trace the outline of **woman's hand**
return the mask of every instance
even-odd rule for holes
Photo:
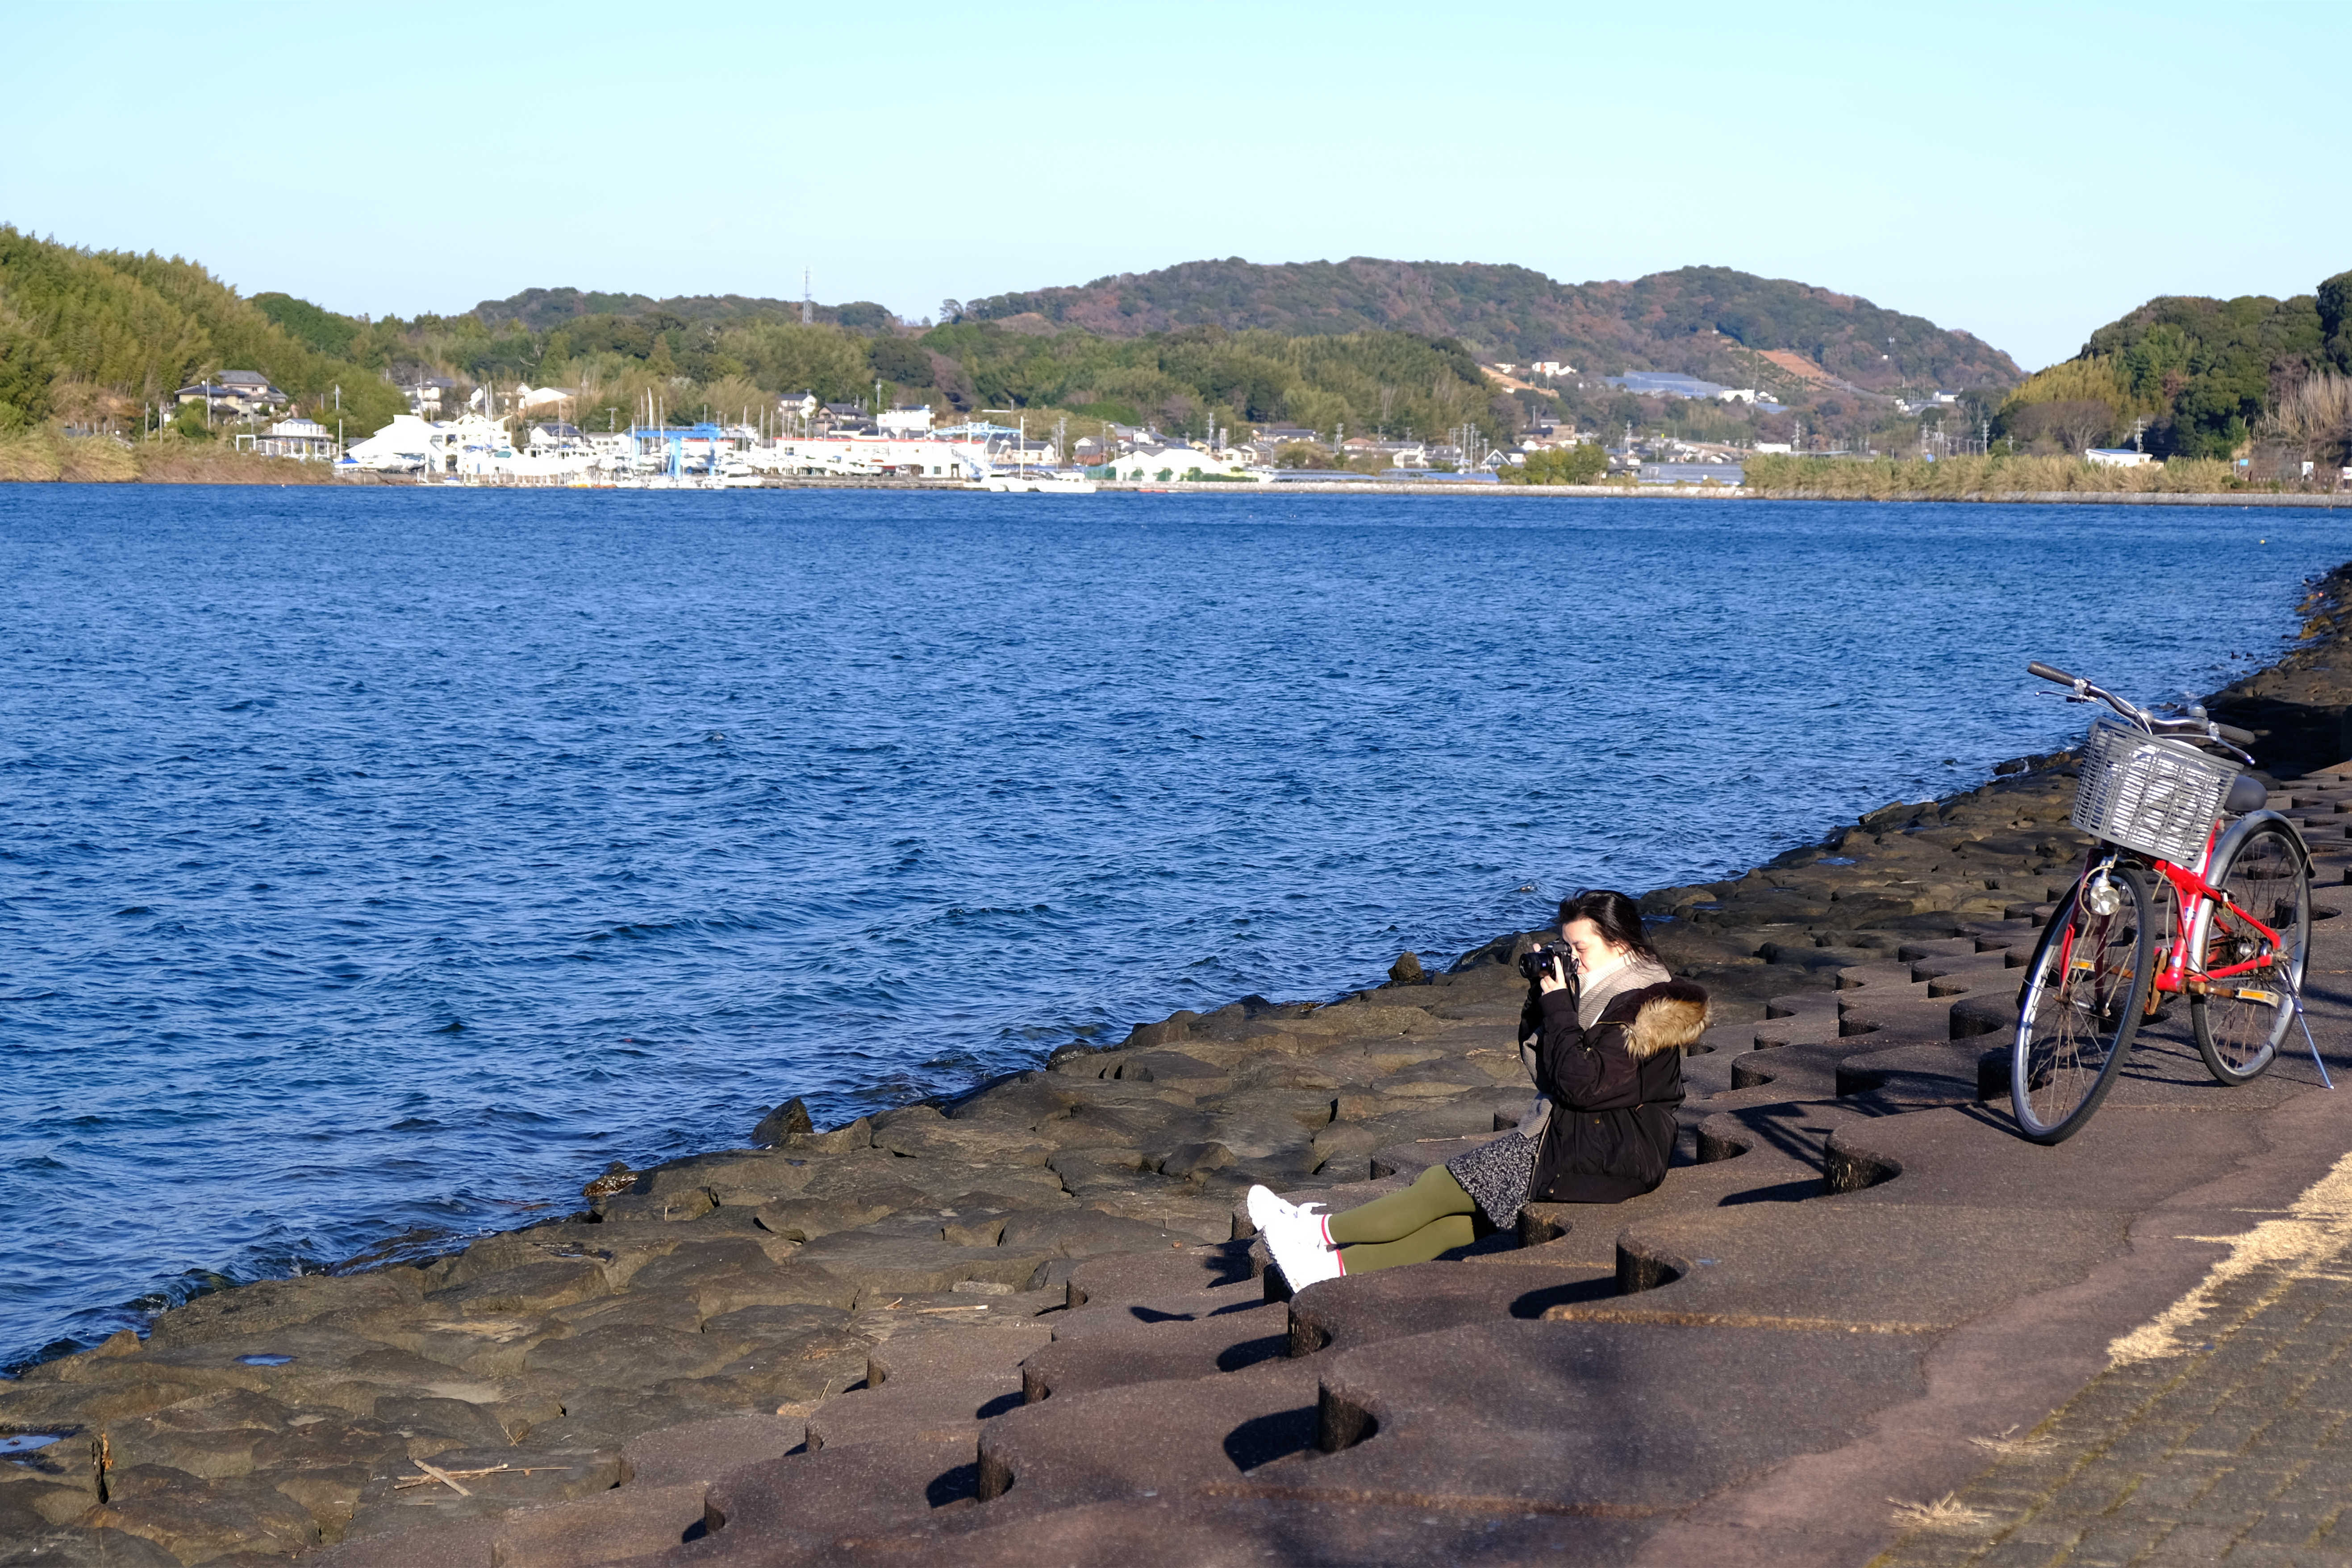
[[[1538,988],[1541,994],[1549,994],[1567,989],[1567,983],[1561,973],[1560,960],[1555,955],[1550,964],[1541,974],[1538,981]]]

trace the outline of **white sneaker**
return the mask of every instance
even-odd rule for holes
[[[1321,1280],[1341,1277],[1345,1270],[1338,1251],[1325,1240],[1323,1216],[1314,1211],[1318,1205],[1307,1205],[1285,1214],[1270,1214],[1262,1232],[1276,1265],[1280,1268],[1294,1293]]]
[[[1246,1208],[1254,1226],[1262,1233],[1276,1217],[1293,1215],[1299,1212],[1297,1206],[1290,1204],[1262,1184],[1251,1186],[1246,1195]]]

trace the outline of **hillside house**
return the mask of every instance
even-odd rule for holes
[[[215,379],[177,389],[174,400],[181,405],[204,404],[210,411],[248,417],[282,409],[292,400],[257,372],[231,370],[220,373]]]

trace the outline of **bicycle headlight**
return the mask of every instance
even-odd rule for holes
[[[2106,877],[2101,876],[2086,885],[2084,895],[2084,905],[2094,914],[2102,918],[2114,915],[2120,908],[2122,898],[2120,891]]]

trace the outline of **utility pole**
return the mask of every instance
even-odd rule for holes
[[[813,293],[811,288],[811,270],[804,268],[803,294],[801,313],[801,322],[804,325],[813,324]]]

